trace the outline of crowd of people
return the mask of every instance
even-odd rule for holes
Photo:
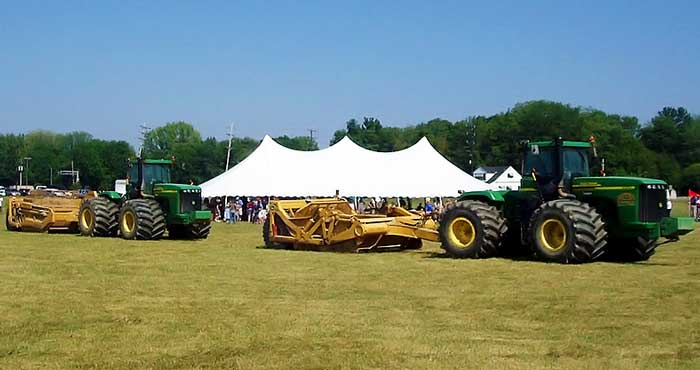
[[[212,212],[212,221],[216,222],[235,223],[239,222],[264,223],[267,217],[269,197],[247,197],[237,196],[235,197],[220,197],[208,198],[203,201],[203,208],[208,209]]]
[[[202,208],[212,211],[212,221],[227,223],[248,222],[261,224],[265,222],[269,211],[268,206],[271,197],[257,197],[232,196],[228,197],[222,197],[204,198]],[[441,199],[425,198],[425,202],[421,200],[416,204],[411,198],[349,197],[348,201],[351,207],[359,214],[385,214],[388,207],[398,206],[430,216],[434,218],[439,218],[449,201],[444,205]],[[288,199],[305,199],[300,197]]]

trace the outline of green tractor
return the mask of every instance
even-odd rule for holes
[[[123,239],[156,240],[162,238],[167,229],[170,238],[200,239],[207,238],[211,228],[211,211],[201,210],[202,200],[200,186],[170,183],[170,171],[173,161],[167,160],[143,159],[139,158],[134,166],[130,161],[126,195],[123,196],[115,191],[101,192],[98,197],[83,202],[79,212],[79,222],[80,233],[85,236],[113,237],[119,233]]]
[[[616,260],[643,261],[653,255],[661,236],[673,240],[693,230],[694,222],[691,217],[671,218],[667,206],[667,184],[661,180],[636,177],[603,176],[591,176],[590,162],[597,157],[593,138],[587,142],[566,141],[559,138],[553,140],[523,143],[522,179],[519,191],[490,191],[464,192],[458,197],[457,202],[446,210],[440,223],[440,234],[443,248],[452,256],[460,258],[484,258],[502,254],[533,252],[543,260],[564,263],[582,263],[594,261],[605,254]]]

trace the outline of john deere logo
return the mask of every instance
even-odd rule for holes
[[[618,206],[634,206],[635,204],[635,195],[631,193],[627,192],[620,194],[617,199]]]

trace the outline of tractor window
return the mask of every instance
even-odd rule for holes
[[[170,183],[170,166],[162,165],[144,164],[144,179],[147,184],[164,183]]]
[[[548,177],[553,177],[555,174],[555,162],[554,151],[550,148],[540,148],[538,153],[529,152],[526,156],[525,163],[525,168],[526,174],[530,174],[533,168],[534,168],[539,176]]]
[[[563,165],[565,178],[589,176],[588,151],[583,149],[564,148],[563,153]]]
[[[144,178],[144,182],[146,186],[151,185],[157,183],[168,183],[171,181],[170,174],[170,166],[164,165],[144,164],[143,174]],[[135,165],[130,168],[129,173],[130,182],[134,187],[138,179],[138,167]]]

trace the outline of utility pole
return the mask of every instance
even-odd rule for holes
[[[144,123],[144,124],[139,125],[141,136],[140,140],[141,144],[141,147],[139,148],[138,155],[140,157],[142,157],[144,147],[147,134],[151,131],[151,128],[149,127]]]
[[[33,157],[28,156],[23,158],[24,159],[26,163],[26,167],[25,182],[28,186],[29,184],[29,170],[30,166],[29,165],[32,158]]]
[[[229,167],[230,159],[231,148],[233,135],[234,124],[232,122],[229,127],[229,130],[227,134],[228,138],[228,144],[226,162],[225,171],[228,171]],[[224,200],[224,206],[227,207],[228,205],[228,196],[226,193]]]
[[[473,176],[474,166],[474,158],[476,143],[476,125],[472,122],[468,122],[466,130],[467,130],[466,135],[466,143],[468,151],[468,164],[469,174]]]
[[[314,137],[314,133],[318,131],[315,129],[310,128],[309,130],[308,128],[308,130],[310,134],[310,138],[313,142]]]
[[[229,128],[229,132],[227,133],[228,139],[228,144],[226,162],[225,171],[228,171],[229,167],[230,159],[231,148],[233,135],[234,124],[232,123],[231,123]]]
[[[53,170],[51,166],[50,169],[50,184],[48,185],[53,186]]]

